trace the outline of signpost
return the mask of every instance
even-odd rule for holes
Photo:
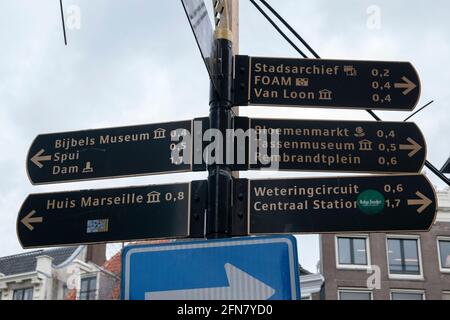
[[[126,300],[294,300],[300,299],[300,289],[298,268],[296,240],[291,236],[264,237],[228,239],[146,246],[130,246],[125,249],[122,255],[122,297]]]
[[[414,123],[394,122],[338,121],[303,120],[248,119],[248,121],[239,120],[239,123],[247,123],[250,128],[254,130],[258,141],[263,141],[263,146],[250,146],[251,153],[248,169],[252,170],[272,167],[279,170],[302,171],[329,171],[379,173],[419,173],[423,167],[426,159],[426,145],[425,140],[419,128]],[[270,148],[275,142],[270,139],[273,132],[279,137],[273,153]],[[250,139],[251,143],[256,142]]]
[[[242,228],[248,228],[235,231],[240,235],[244,233],[255,235],[259,234],[353,232],[408,231],[426,231],[430,229],[435,219],[436,214],[437,202],[434,190],[432,186],[424,175],[392,175],[384,176],[326,178],[239,181],[238,186],[234,188],[238,194],[235,198],[235,207],[241,209],[235,214],[243,220]]]
[[[17,221],[17,233],[22,247],[26,248],[126,241],[148,239],[203,237],[204,221],[204,214],[206,206],[206,182],[195,181],[191,183],[137,187],[42,194],[32,194],[25,201],[20,210]]]
[[[172,157],[172,149],[177,148],[182,148],[178,154],[188,159],[192,158],[192,140],[190,134],[193,130],[193,121],[180,121],[176,122],[114,128],[39,135],[32,144],[27,157],[27,168],[29,179],[33,184],[37,184],[89,180],[104,178],[135,176],[140,175],[185,172],[192,170],[192,161],[182,161],[182,157]]]
[[[413,66],[407,62],[356,61],[334,60],[300,59],[266,58],[242,56],[236,56],[236,73],[235,86],[236,90],[235,105],[293,106],[304,107],[319,107],[390,110],[408,111],[414,109],[419,100],[421,87],[419,77]]]

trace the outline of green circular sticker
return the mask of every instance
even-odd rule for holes
[[[358,196],[357,201],[357,205],[359,209],[363,212],[367,214],[374,215],[382,212],[385,206],[385,199],[383,195],[379,192],[375,190],[368,190],[363,192]]]

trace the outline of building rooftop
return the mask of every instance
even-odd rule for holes
[[[58,265],[62,263],[72,256],[72,254],[76,251],[78,247],[65,247],[67,248],[62,248],[46,250],[38,250],[15,255],[3,257],[0,258],[0,273],[6,276],[36,271],[37,257],[45,255],[53,258],[53,265]]]

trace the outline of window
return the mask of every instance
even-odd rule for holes
[[[414,239],[408,238],[402,238],[388,238],[387,241],[388,250],[389,274],[392,275],[421,276],[420,250],[419,245],[419,238]]]
[[[450,272],[450,239],[438,239],[438,249],[440,260],[440,267],[441,271],[445,271]]]
[[[81,281],[80,300],[94,300],[96,299],[97,283],[97,277],[93,276],[95,277],[88,277],[81,279]]]
[[[420,291],[413,291],[399,290],[395,290],[391,292],[391,300],[424,300],[424,292]]]
[[[443,292],[442,300],[450,300],[450,292]]]
[[[20,289],[14,290],[13,296],[13,300],[33,300],[33,288],[22,288],[24,289]]]
[[[370,260],[368,252],[368,237],[337,237],[336,240],[337,246],[337,263],[338,267],[343,268],[351,268],[366,267],[370,264]]]
[[[338,295],[339,296],[339,300],[372,300],[372,292],[370,291],[354,290],[346,289],[344,290],[339,290]]]

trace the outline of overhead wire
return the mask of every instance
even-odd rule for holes
[[[63,32],[64,40],[65,45],[67,46],[67,39],[65,23],[64,10],[62,0],[60,0],[60,8],[62,23]]]

